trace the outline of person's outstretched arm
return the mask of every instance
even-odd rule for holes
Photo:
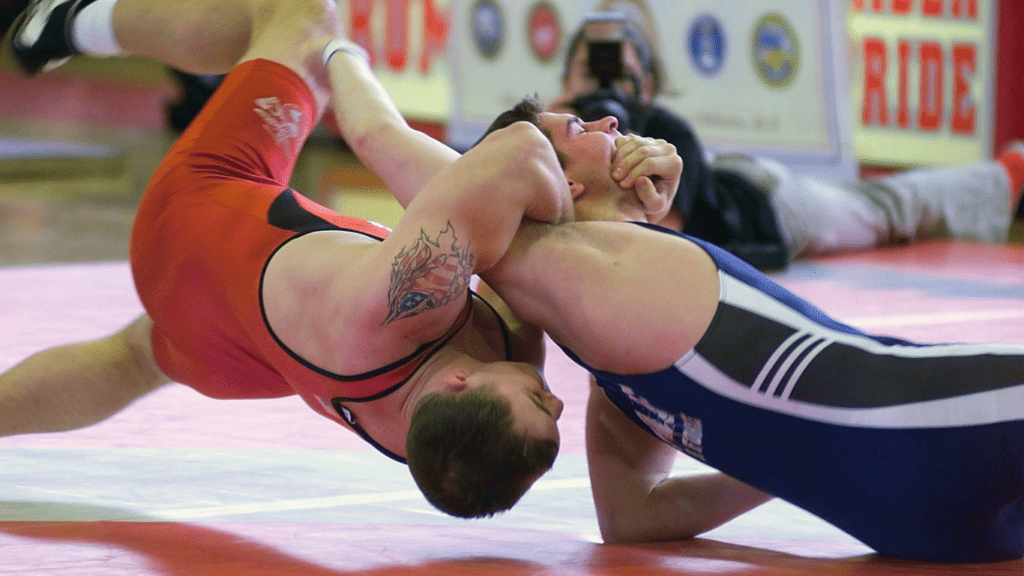
[[[722,473],[713,473],[671,477],[672,466],[678,451],[640,428],[617,409],[597,386],[592,384],[586,419],[586,446],[591,483],[601,534],[606,542],[644,542],[686,539],[710,530],[771,499],[768,495]]]
[[[389,234],[381,241],[353,242],[351,234],[307,234],[289,242],[273,256],[264,276],[263,296],[269,324],[283,327],[309,315],[322,318],[325,313],[339,320],[331,323],[330,333],[322,336],[315,353],[329,359],[340,344],[359,341],[368,353],[340,359],[334,370],[355,372],[371,368],[360,363],[378,350],[394,352],[388,361],[401,358],[448,331],[465,308],[471,277],[490,268],[504,256],[523,221],[565,222],[572,219],[572,197],[554,152],[544,135],[532,124],[521,122],[494,133],[430,180],[410,203]]]
[[[336,51],[330,57],[327,68],[329,73],[334,111],[342,136],[365,166],[380,177],[402,206],[407,207],[416,194],[441,170],[460,157],[459,153],[433,138],[410,127],[357,48]],[[333,50],[329,44],[327,51]]]
[[[156,365],[150,341],[152,322],[148,316],[143,315],[121,330],[107,337],[55,347],[34,354],[0,375],[0,436],[63,431],[82,428],[101,421],[118,412],[135,400],[169,381]]]

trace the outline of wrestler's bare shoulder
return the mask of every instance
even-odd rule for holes
[[[430,258],[398,252],[386,242],[354,232],[318,231],[295,238],[280,248],[267,265],[261,289],[265,316],[270,326],[284,343],[313,363],[339,373],[354,373],[372,369],[407,356],[427,342],[439,337],[452,326],[465,304],[464,291],[446,300],[421,286],[421,279],[437,271],[438,265]],[[421,293],[430,296],[422,307],[415,307]]]

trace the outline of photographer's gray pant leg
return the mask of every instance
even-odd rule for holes
[[[1004,169],[996,161],[956,168],[920,169],[882,178],[854,183],[831,182],[794,173],[777,162],[758,158],[759,163],[776,177],[779,183],[771,198],[783,235],[791,254],[798,256],[854,250],[931,237],[946,237],[1005,243],[1012,217],[1009,205],[1009,181]]]

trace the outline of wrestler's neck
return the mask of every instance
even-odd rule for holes
[[[681,211],[675,206],[672,207],[666,216],[656,224],[662,227],[679,232],[684,232],[684,217]]]
[[[506,360],[504,338],[500,328],[493,320],[493,314],[480,308],[481,304],[475,303],[471,316],[464,326],[440,349],[422,364],[405,384],[390,394],[372,402],[347,404],[364,430],[379,443],[389,450],[401,456],[405,456],[405,440],[413,413],[424,397],[436,392],[446,392],[452,371],[471,370],[482,363]]]

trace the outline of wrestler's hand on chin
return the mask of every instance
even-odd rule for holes
[[[674,146],[664,140],[643,137],[633,134],[616,138],[616,152],[612,161],[612,176],[623,189],[634,189],[643,206],[648,222],[654,223],[662,220],[669,212],[681,178],[683,163]]]

